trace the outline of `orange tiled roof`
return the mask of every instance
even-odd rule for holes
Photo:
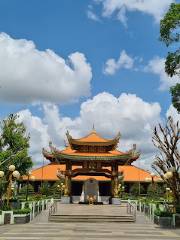
[[[95,153],[91,152],[81,152],[74,150],[69,146],[70,147],[65,148],[64,150],[60,151],[60,153],[70,155],[85,156],[103,156],[101,157],[106,156],[114,156],[125,155],[128,153],[124,153],[120,151],[116,150],[108,151],[110,152],[101,153],[93,152]]]
[[[58,180],[57,175],[56,177],[57,170],[61,170],[64,171],[65,169],[65,165],[53,164],[48,164],[48,165],[36,169],[32,171],[32,175],[34,176],[36,181],[42,181],[40,180],[47,181],[54,181]],[[147,178],[151,178],[151,176],[149,172],[132,165],[130,166],[119,166],[119,171],[123,171],[124,173],[124,181],[127,182],[145,182],[146,177]],[[74,177],[73,180],[85,180],[89,178],[91,176],[79,176],[81,175]],[[103,176],[94,176],[95,179],[101,181],[105,181],[109,180],[109,179]],[[156,175],[154,179],[155,181],[159,179]],[[77,166],[73,166],[72,170],[73,169],[77,168]],[[26,179],[26,177],[23,178]]]
[[[76,139],[76,141],[85,142],[109,142],[109,140],[107,139],[102,138],[100,135],[98,135],[96,131],[92,131],[91,133],[84,137],[79,139]]]
[[[87,145],[92,146],[90,145],[97,146],[111,146],[115,148],[116,147],[118,142],[119,142],[120,135],[118,132],[118,135],[113,139],[107,139],[103,138],[93,129],[87,136],[77,139],[73,138],[69,133],[67,130],[67,133],[66,133],[68,141],[71,146],[71,147],[75,145],[75,146],[82,145]]]

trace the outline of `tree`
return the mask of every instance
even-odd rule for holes
[[[40,188],[40,193],[43,195],[48,196],[52,195],[52,188],[48,182],[43,182],[41,187]]]
[[[176,108],[179,113],[180,113],[180,84],[177,83],[174,87],[171,87],[170,92],[171,90],[172,100],[173,106]]]
[[[27,192],[27,186],[25,185],[20,189],[19,193],[25,196]],[[30,184],[29,183],[28,189],[28,193],[29,195],[33,195],[34,193],[34,187]]]
[[[130,188],[130,193],[134,196],[139,196],[143,191],[144,193],[144,188],[141,184],[140,186],[140,183],[134,183]]]
[[[28,170],[32,167],[32,162],[31,158],[28,153],[29,145],[29,141],[30,137],[26,133],[26,129],[23,123],[19,122],[18,115],[10,114],[7,119],[6,119],[1,122],[0,149],[0,162],[1,166],[0,169],[4,171],[6,176],[6,174],[8,170],[7,166],[11,164],[15,165],[17,171],[18,170],[19,171],[21,175],[26,174]]]
[[[159,151],[159,155],[157,155],[155,160],[152,165],[152,167],[160,176],[167,184],[171,189],[174,197],[175,204],[180,204],[180,178],[179,174],[180,166],[180,153],[179,149],[180,139],[180,132],[179,121],[175,124],[172,118],[173,117],[169,117],[165,126],[164,128],[161,124],[157,125],[159,126],[154,128],[152,140],[155,146],[156,147],[157,147]],[[171,173],[169,177],[167,179],[167,174],[165,173]]]
[[[158,198],[163,195],[163,194],[165,191],[164,187],[161,186],[157,183],[152,183],[148,186],[147,191],[147,196],[153,198]]]
[[[160,23],[160,39],[165,43],[167,47],[171,45],[173,45],[173,49],[176,49],[177,45],[176,45],[180,40],[180,3],[172,3],[168,11],[163,18]],[[171,77],[175,75],[180,76],[180,50],[179,48],[173,52],[169,52],[166,59],[165,66],[165,70],[167,74]],[[172,102],[174,107],[180,112],[180,84],[178,83],[173,87],[171,88]]]

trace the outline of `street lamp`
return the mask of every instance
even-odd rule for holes
[[[26,202],[28,200],[29,190],[29,183],[30,181],[34,181],[35,180],[35,176],[31,175],[32,173],[30,170],[27,174],[27,182],[26,195]]]
[[[3,178],[4,176],[4,172],[2,171],[0,171],[0,178]]]
[[[8,169],[9,169],[8,185],[7,190],[7,205],[9,205],[9,201],[12,194],[12,184],[13,176],[15,179],[19,179],[20,175],[20,174],[16,169],[15,171],[15,167],[14,165],[10,165]]]
[[[172,171],[168,171],[164,174],[164,178],[168,180],[169,179],[173,177],[173,172]]]

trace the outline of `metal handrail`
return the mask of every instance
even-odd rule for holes
[[[133,215],[134,220],[136,220],[136,204],[132,204],[131,202],[127,202],[127,214],[129,214]]]
[[[50,216],[56,212],[57,210],[57,201],[54,201],[51,205],[49,209],[49,216]]]

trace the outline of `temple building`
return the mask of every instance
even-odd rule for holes
[[[126,152],[123,152],[117,149],[120,137],[119,132],[116,137],[112,139],[104,139],[93,129],[88,136],[78,139],[73,138],[68,131],[67,134],[68,146],[63,150],[59,150],[50,144],[50,151],[43,149],[43,156],[51,162],[51,163],[44,168],[54,169],[54,177],[56,173],[57,178],[64,179],[65,185],[64,195],[65,195],[67,201],[74,201],[87,202],[89,197],[92,196],[96,202],[103,202],[104,200],[109,201],[118,197],[119,191],[119,182],[122,178],[124,174],[124,167],[128,172],[128,167],[139,158],[140,154],[136,149],[135,143],[130,150]]]

